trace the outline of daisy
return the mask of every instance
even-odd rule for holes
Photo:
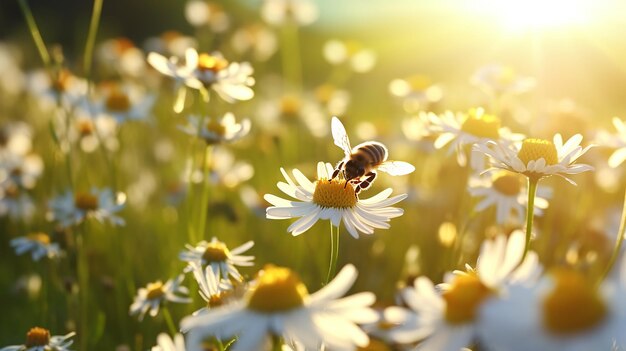
[[[167,334],[162,333],[157,336],[157,346],[152,347],[150,351],[186,351],[184,337],[180,334],[176,334],[173,339]]]
[[[12,122],[4,125],[0,129],[0,156],[6,155],[23,156],[30,154],[32,147],[32,142],[33,134],[30,126],[23,122]]]
[[[184,12],[186,20],[194,27],[206,27],[213,33],[221,33],[227,30],[230,25],[230,20],[227,14],[219,4],[202,0],[190,0],[186,3]]]
[[[231,152],[224,148],[216,148],[211,151],[211,155],[206,158],[209,182],[215,185],[221,185],[230,188],[235,188],[240,184],[252,178],[254,174],[254,169],[251,164],[244,161],[235,160],[235,156]],[[190,180],[194,183],[201,183],[203,180],[203,165],[199,165],[195,170],[193,167],[193,161],[188,158],[182,177],[182,181],[186,182]]]
[[[98,116],[103,115],[112,117],[119,123],[132,120],[140,120],[145,119],[150,116],[150,112],[155,102],[156,98],[154,95],[148,94],[143,91],[139,87],[128,84],[123,85],[117,84],[111,84],[113,85],[101,87],[101,98],[92,106],[90,106],[90,111],[93,116]]]
[[[92,188],[90,192],[79,192],[75,193],[70,190],[64,194],[52,199],[49,203],[50,211],[49,215],[51,219],[59,222],[63,227],[67,227],[79,224],[88,218],[94,218],[100,222],[107,221],[114,225],[124,225],[126,221],[114,214],[119,211],[125,206],[116,199],[111,189],[106,189],[100,190],[96,188]]]
[[[481,310],[480,338],[489,349],[506,351],[525,350],[576,351],[595,350],[615,350],[624,347],[623,329],[625,325],[623,296],[624,292],[623,280],[616,289],[612,281],[604,281],[599,288],[580,272],[567,269],[552,271],[534,286],[512,286],[507,294],[498,299],[487,302]]]
[[[264,0],[261,10],[261,17],[268,23],[274,25],[282,25],[286,23],[294,23],[301,26],[305,26],[311,24],[316,21],[319,15],[319,11],[314,1],[308,0]]]
[[[203,118],[199,116],[192,115],[188,117],[188,124],[179,128],[187,135],[198,136],[204,139],[207,144],[228,143],[236,141],[247,135],[250,130],[250,121],[244,118],[239,124],[235,119],[234,115],[228,111],[221,119],[207,117]],[[201,122],[204,125],[200,126]]]
[[[70,110],[81,102],[87,94],[88,85],[86,80],[75,75],[69,70],[65,68],[61,68],[52,75],[47,71],[42,69],[30,73],[28,88],[32,96],[36,98],[41,106],[45,108],[49,108],[60,103],[65,109]]]
[[[32,153],[25,155],[19,155],[11,153],[0,154],[0,186],[5,186],[14,185],[26,189],[32,189],[35,185],[37,180],[41,175],[43,171],[44,165],[42,158],[39,155]]]
[[[160,36],[148,38],[144,43],[143,47],[146,52],[151,52],[153,51],[167,56],[184,57],[185,53],[188,48],[195,48],[198,44],[196,39],[192,37],[184,35],[179,32],[170,30],[163,32]]]
[[[40,327],[34,327],[27,332],[25,344],[4,347],[0,349],[0,351],[49,351],[47,350],[56,351],[68,351],[73,342],[74,341],[70,339],[75,335],[74,331],[63,336],[51,336],[49,331]]]
[[[181,274],[174,279],[170,279],[164,285],[161,280],[150,283],[144,288],[139,289],[129,310],[130,315],[138,315],[139,320],[142,321],[146,313],[149,312],[150,316],[154,317],[158,314],[161,304],[167,301],[179,303],[187,303],[192,302],[190,298],[184,296],[180,296],[177,294],[188,295],[188,289],[185,287],[180,285],[184,279],[184,275]]]
[[[235,266],[253,266],[254,256],[245,256],[241,254],[247,251],[254,245],[254,241],[249,241],[231,250],[229,250],[225,243],[220,241],[214,236],[210,242],[202,241],[194,246],[187,244],[184,246],[188,249],[179,253],[179,259],[190,263],[195,262],[202,266],[210,266],[218,282],[222,279],[226,279],[230,276],[238,281],[242,281],[243,278]]]
[[[48,234],[41,232],[33,233],[26,236],[15,238],[10,241],[10,245],[14,248],[17,255],[21,255],[30,251],[33,261],[39,261],[42,257],[53,258],[61,256],[61,250],[58,243],[52,243]]]
[[[74,111],[74,115],[68,127],[62,114],[58,114],[55,123],[55,132],[60,142],[62,152],[69,152],[71,145],[75,145],[84,152],[91,153],[97,150],[101,143],[107,150],[116,151],[119,147],[119,142],[117,136],[119,128],[119,124],[113,117],[106,115],[95,115],[91,113],[88,103],[85,101]]]
[[[231,47],[240,55],[250,54],[256,61],[266,61],[278,50],[278,40],[275,33],[271,29],[264,25],[259,23],[256,23],[238,28],[233,34],[231,38]]]
[[[287,268],[268,265],[261,271],[244,299],[212,310],[205,314],[184,318],[181,323],[182,328],[189,329],[187,342],[191,351],[200,350],[200,341],[207,336],[215,336],[223,340],[238,335],[237,341],[228,349],[235,351],[264,350],[269,344],[270,336],[284,337],[285,343],[300,343],[307,349],[319,349],[323,344],[330,349],[345,350],[352,350],[357,346],[366,347],[370,338],[354,324],[359,323],[369,323],[376,320],[377,314],[368,307],[373,303],[375,298],[372,293],[364,292],[340,299],[350,288],[356,279],[356,269],[351,265],[346,265],[332,281],[316,293],[309,295],[307,289],[296,273]]]
[[[144,52],[139,48],[130,40],[124,37],[118,37],[110,39],[104,41],[97,46],[95,58],[102,69],[110,75],[125,77],[136,79],[145,76],[146,70],[146,60]]]
[[[435,149],[440,149],[449,144],[448,152],[449,154],[456,150],[457,159],[459,166],[465,166],[467,163],[465,147],[489,141],[497,141],[505,145],[513,141],[522,139],[524,135],[511,133],[507,128],[502,128],[500,119],[497,116],[486,114],[482,108],[471,109],[466,113],[459,113],[455,114],[449,111],[443,114],[438,116],[432,113],[426,114],[430,124],[429,128],[431,133],[439,135],[434,143]],[[484,156],[480,153],[472,150],[470,162],[470,166],[477,171],[483,171],[485,167]]]
[[[238,288],[244,284],[233,285],[238,283],[223,278],[220,282],[209,264],[205,268],[197,262],[190,262],[189,266],[199,287],[199,294],[206,303],[206,306],[196,311],[191,315],[196,315],[206,313],[211,309],[228,303],[235,298],[235,289],[236,287],[238,292],[242,290]],[[183,332],[187,332],[187,330],[182,330]]]
[[[36,208],[31,196],[23,189],[12,184],[7,184],[9,185],[0,186],[0,217],[7,216],[14,220],[22,220],[29,221],[35,213]]]
[[[467,272],[455,271],[452,275],[448,275],[446,284],[441,284],[438,290],[428,278],[420,277],[415,280],[413,289],[403,289],[403,300],[410,310],[398,307],[390,307],[385,312],[385,318],[392,323],[402,324],[390,331],[390,337],[399,343],[414,343],[420,341],[419,350],[457,350],[471,345],[476,338],[479,309],[484,302],[498,295],[506,292],[506,286],[513,282],[527,283],[535,279],[540,273],[537,255],[532,252],[526,256],[526,260],[521,265],[519,262],[524,253],[524,232],[514,231],[508,239],[503,234],[492,240],[483,243],[476,268],[467,267]]]
[[[287,219],[300,217],[286,229],[295,236],[299,235],[311,228],[319,220],[330,220],[333,226],[338,227],[342,221],[348,232],[355,238],[359,238],[359,233],[366,234],[373,234],[374,229],[388,229],[390,219],[403,215],[403,209],[388,207],[405,199],[408,195],[402,194],[389,198],[393,189],[387,189],[368,199],[360,199],[355,194],[355,190],[352,184],[346,185],[345,180],[337,178],[329,180],[334,170],[333,166],[328,163],[319,162],[317,168],[317,180],[312,182],[298,170],[294,169],[292,173],[297,183],[281,167],[281,171],[287,182],[280,182],[276,185],[284,193],[297,201],[284,199],[270,194],[264,196],[265,200],[274,205],[266,209],[266,218],[271,219]]]
[[[616,149],[609,158],[608,162],[609,166],[613,168],[617,167],[623,163],[626,158],[626,123],[617,117],[613,117],[612,122],[614,126],[617,131],[617,135],[614,136],[608,140],[610,146],[615,147]],[[605,139],[609,139],[608,135]]]
[[[572,184],[577,184],[565,175],[576,174],[587,171],[594,170],[592,166],[584,164],[575,164],[576,160],[590,149],[593,145],[581,148],[582,135],[576,134],[564,143],[560,134],[556,134],[551,142],[547,140],[530,138],[526,139],[521,143],[509,144],[503,144],[499,142],[489,141],[474,146],[474,150],[482,152],[492,159],[494,167],[518,173],[523,174],[533,181],[537,181],[542,178],[554,175],[560,176]]]
[[[535,80],[531,77],[524,77],[520,76],[510,67],[499,65],[488,65],[479,69],[471,78],[471,83],[484,91],[491,96],[498,96],[504,94],[520,94],[531,90],[535,85]]]
[[[503,225],[513,214],[518,223],[523,223],[527,201],[524,178],[520,174],[503,171],[491,174],[490,176],[470,179],[468,190],[472,197],[481,198],[475,207],[475,211],[483,211],[490,207],[495,206],[496,210],[496,222]],[[534,213],[539,216],[543,215],[543,211],[549,206],[548,200],[552,195],[552,188],[542,186],[538,186],[537,192],[534,203],[535,208]]]

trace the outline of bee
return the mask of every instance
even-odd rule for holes
[[[332,175],[331,180],[342,174],[347,184],[351,183],[355,184],[355,194],[370,187],[375,179],[377,175],[376,171],[382,171],[394,176],[405,175],[411,173],[415,170],[414,166],[406,162],[400,161],[388,161],[388,150],[383,144],[375,141],[370,141],[364,142],[352,148],[344,126],[337,117],[333,117],[331,124],[332,135],[334,140],[334,144],[340,147],[344,152],[345,156],[343,160],[338,163]]]

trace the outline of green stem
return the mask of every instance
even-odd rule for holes
[[[79,325],[80,327],[78,333],[81,347],[79,349],[84,350],[88,349],[87,341],[88,341],[87,323],[88,309],[88,300],[89,276],[88,263],[84,239],[85,231],[84,222],[80,227],[76,234],[77,271],[79,283]]]
[[[170,312],[168,307],[164,305],[163,310],[163,312],[164,318],[172,335],[177,335],[178,331],[173,320]]]
[[[335,276],[336,268],[338,258],[339,248],[339,227],[337,227],[337,231],[333,230],[333,225],[330,221],[330,232],[331,246],[329,268],[328,273],[324,285],[328,284]]]
[[[299,40],[298,25],[292,21],[288,21],[281,28],[282,41],[281,58],[283,70],[283,74],[288,83],[292,84],[296,91],[300,90],[302,81],[301,62]]]
[[[282,349],[283,341],[282,341],[280,336],[273,335],[272,338],[272,351],[282,351]]]
[[[28,27],[34,42],[36,46],[43,63],[48,69],[50,66],[50,56],[42,38],[35,20],[31,10],[26,0],[18,0],[18,2],[26,20]]]
[[[84,59],[83,63],[85,76],[89,79],[91,75],[91,70],[93,58],[93,54],[95,43],[97,33],[101,15],[103,0],[94,0],[93,10],[89,27],[89,31],[85,48]]]
[[[209,198],[210,180],[210,172],[212,160],[213,152],[213,147],[210,145],[206,145],[203,156],[203,177],[202,190],[199,207],[198,214],[198,232],[202,238],[205,232],[207,219],[207,210]]]
[[[623,244],[626,227],[626,191],[625,196],[623,208],[619,227],[616,239],[616,243],[611,256],[607,265],[604,271],[599,278],[598,283],[602,282],[612,269],[621,253],[621,248]]]
[[[524,253],[520,262],[521,263],[523,262],[529,252],[532,235],[532,231],[534,214],[534,204],[537,187],[539,179],[528,178],[528,200],[527,205],[526,228],[526,239],[525,244]]]

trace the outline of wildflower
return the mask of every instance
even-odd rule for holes
[[[234,115],[229,112],[224,115],[221,119],[207,117],[206,119],[198,116],[192,115],[188,117],[188,124],[179,128],[188,135],[199,136],[205,140],[209,144],[225,143],[237,141],[248,134],[250,130],[250,121],[247,119],[243,119],[239,124],[235,119]],[[199,125],[203,122],[205,123],[201,126]]]
[[[20,58],[22,54],[17,48],[10,44],[6,43],[0,43],[0,92],[7,93],[8,95],[15,96],[22,92],[25,85],[25,78],[20,66]]]
[[[145,54],[140,48],[136,47],[132,41],[124,37],[118,37],[110,39],[104,41],[97,46],[95,58],[100,67],[109,75],[133,78],[139,78],[144,76],[146,72]]]
[[[420,110],[426,110],[429,105],[436,103],[442,99],[443,93],[441,87],[433,83],[427,76],[421,75],[415,75],[405,78],[398,78],[391,81],[389,85],[389,90],[392,95],[402,99],[403,107],[406,112],[414,113]]]
[[[7,215],[10,218],[16,220],[20,219],[28,221],[33,217],[36,208],[32,198],[24,189],[12,184],[6,184],[0,187],[0,217]]]
[[[224,279],[228,276],[222,278],[222,280],[218,280],[217,276],[209,264],[205,268],[199,263],[195,261],[188,264],[199,287],[199,293],[204,301],[206,302],[206,306],[192,313],[193,316],[208,312],[210,309],[218,307],[228,303],[235,297],[235,289],[240,291],[239,287],[234,285],[239,283]],[[187,330],[183,330],[185,333]]]
[[[374,51],[362,47],[359,43],[352,41],[346,42],[334,39],[326,42],[323,49],[324,58],[332,65],[340,65],[347,63],[352,70],[359,73],[364,73],[370,71],[375,66],[376,60],[376,55]]]
[[[58,104],[68,110],[70,110],[81,102],[87,94],[88,85],[86,80],[77,76],[65,67],[52,74],[42,69],[30,73],[28,89],[32,96],[36,98],[39,104],[44,108],[49,108]]]
[[[496,206],[496,222],[503,225],[513,214],[518,223],[522,223],[524,219],[525,211],[527,204],[526,187],[526,183],[520,174],[506,171],[499,171],[489,176],[474,179],[470,179],[468,191],[474,197],[481,198],[475,207],[475,211],[482,211],[492,206]],[[549,204],[547,200],[552,196],[552,189],[548,187],[538,186],[537,193],[534,203],[535,208],[534,213],[540,217],[542,214],[542,210],[546,209]]]
[[[68,351],[73,342],[74,341],[70,339],[75,335],[74,331],[63,336],[51,336],[50,331],[40,327],[34,327],[27,332],[25,344],[4,347],[0,349],[0,351],[44,351],[48,350],[59,351]]]
[[[150,351],[186,351],[184,337],[180,334],[176,334],[173,339],[167,334],[162,333],[157,336],[157,346],[152,347]]]
[[[257,23],[238,28],[233,34],[231,38],[231,45],[236,52],[241,55],[248,53],[251,54],[254,59],[260,61],[266,61],[278,50],[278,41],[275,34],[267,26]]]
[[[234,156],[231,152],[224,148],[215,148],[205,162],[207,162],[208,178],[211,184],[224,186],[228,188],[235,188],[240,184],[252,178],[254,174],[254,169],[251,164],[244,161],[236,161]],[[199,165],[197,170],[192,168],[193,161],[188,159],[182,177],[183,182],[190,180],[195,183],[199,183],[203,181],[203,174],[202,169],[203,165]]]
[[[487,155],[492,159],[494,167],[503,169],[522,174],[535,181],[547,176],[556,175],[562,177],[572,184],[577,184],[565,175],[576,174],[594,169],[590,165],[582,164],[575,164],[576,160],[590,149],[593,145],[588,146],[583,149],[580,145],[582,138],[581,134],[574,135],[564,144],[560,134],[555,134],[553,142],[542,139],[526,139],[522,142],[510,145],[492,141],[476,145],[474,149]]]
[[[53,199],[48,203],[51,210],[50,215],[51,219],[57,221],[64,227],[68,227],[74,225],[79,224],[88,218],[94,218],[100,222],[108,221],[114,225],[124,225],[125,221],[114,214],[119,211],[125,206],[114,198],[113,192],[109,189],[98,190],[97,188],[92,188],[90,192],[76,192],[68,191],[64,194]]]
[[[518,266],[524,251],[524,232],[516,231],[507,239],[503,234],[490,241],[485,242],[482,246],[476,269],[469,267],[467,272],[455,271],[453,275],[449,276],[447,284],[441,284],[440,289],[444,292],[440,294],[430,280],[424,277],[416,278],[413,289],[403,289],[403,300],[411,310],[391,306],[385,312],[385,318],[392,323],[400,323],[401,325],[390,331],[390,337],[400,343],[413,343],[421,340],[420,346],[427,350],[456,350],[470,346],[476,337],[480,308],[485,301],[498,295],[512,282],[526,283],[536,278],[540,272],[537,255],[531,252],[523,263]]]
[[[30,154],[32,147],[32,130],[28,124],[21,122],[11,122],[13,123],[4,124],[0,129],[0,155],[5,156],[3,155],[24,156]]]
[[[471,83],[484,91],[491,96],[498,96],[504,94],[520,94],[531,90],[535,85],[535,80],[531,77],[524,77],[520,76],[510,67],[499,65],[488,65],[479,69],[471,78]]]
[[[188,0],[185,6],[185,18],[193,27],[207,27],[212,33],[221,33],[227,30],[230,25],[230,20],[227,14],[219,4],[202,0]]]
[[[61,250],[58,243],[52,243],[48,234],[41,232],[33,233],[26,236],[15,238],[10,241],[10,245],[14,248],[17,255],[21,255],[30,251],[33,261],[39,261],[42,257],[53,258],[61,256]]]
[[[373,234],[375,228],[388,229],[390,219],[403,215],[403,209],[388,207],[407,198],[406,194],[398,195],[391,198],[392,189],[387,189],[368,199],[361,199],[356,196],[354,186],[341,178],[330,179],[334,169],[332,165],[328,163],[319,162],[317,168],[317,180],[313,183],[297,169],[292,170],[296,184],[283,168],[280,170],[288,183],[280,182],[277,185],[279,189],[297,201],[288,200],[269,194],[264,195],[265,200],[274,205],[266,209],[266,217],[270,219],[286,219],[300,217],[287,230],[296,236],[310,229],[319,219],[330,220],[335,227],[339,227],[342,221],[350,234],[355,238],[359,238],[359,233],[368,234]]]
[[[307,349],[319,349],[322,344],[331,349],[352,349],[356,346],[365,347],[368,343],[370,338],[354,324],[373,322],[378,316],[369,307],[375,300],[373,293],[365,292],[340,299],[354,283],[357,273],[353,265],[346,265],[330,283],[317,292],[311,295],[296,273],[287,268],[268,265],[261,271],[244,299],[212,310],[204,314],[183,319],[180,326],[188,330],[188,347],[192,350],[199,350],[199,344],[203,337],[212,335],[224,340],[238,334],[238,339],[231,347],[232,351],[263,350],[268,343],[270,336],[282,337],[287,344],[300,343]]]
[[[169,301],[179,303],[188,303],[192,300],[184,296],[180,296],[177,294],[188,295],[188,289],[185,287],[180,285],[185,277],[182,274],[174,279],[170,279],[164,285],[161,280],[150,283],[144,288],[139,289],[129,310],[130,315],[138,315],[139,320],[142,321],[146,313],[149,312],[150,316],[154,317],[158,314],[161,304]]]
[[[301,26],[306,26],[316,21],[319,15],[317,5],[312,0],[264,0],[261,10],[261,17],[268,23],[274,25],[282,25],[286,23],[294,23]]]
[[[6,187],[13,185],[25,189],[31,189],[35,186],[37,179],[41,176],[44,166],[43,161],[39,155],[32,153],[25,155],[20,155],[6,152],[8,153],[0,154],[0,186]]]
[[[626,123],[620,119],[615,117],[611,120],[614,126],[617,131],[617,135],[614,136],[610,141],[611,146],[615,147],[616,149],[609,158],[608,162],[609,166],[615,168],[622,164],[626,158]]]
[[[150,112],[156,99],[155,95],[147,94],[137,86],[127,84],[125,85],[114,84],[101,87],[101,99],[90,109],[91,115],[96,116],[104,115],[112,117],[120,124],[126,121],[146,119],[150,114]]]
[[[160,36],[148,38],[143,45],[146,52],[156,52],[166,56],[183,57],[188,48],[193,48],[197,47],[197,40],[192,37],[184,35],[176,31],[164,31]]]
[[[180,253],[179,256],[180,260],[191,263],[195,262],[203,266],[210,266],[216,276],[218,282],[222,279],[226,279],[230,276],[239,281],[243,279],[236,266],[253,266],[254,256],[246,256],[240,255],[248,250],[254,245],[254,241],[249,241],[231,250],[229,250],[225,243],[220,241],[214,236],[210,242],[202,241],[194,246],[187,244],[186,246],[187,250]]]

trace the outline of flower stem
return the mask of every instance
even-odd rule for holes
[[[89,27],[89,31],[85,48],[84,59],[83,64],[85,76],[89,79],[91,75],[91,69],[93,58],[93,54],[98,27],[100,20],[103,2],[103,0],[94,0],[92,15]]]
[[[88,323],[87,319],[88,317],[88,302],[89,276],[88,263],[85,244],[85,226],[83,222],[77,232],[76,240],[77,268],[77,272],[79,284],[79,324],[80,328],[78,333],[80,342],[80,348],[78,349],[84,350],[88,349],[88,333],[87,329]]]
[[[200,200],[199,213],[199,223],[198,232],[202,238],[205,232],[207,219],[207,210],[209,198],[210,178],[210,170],[212,161],[213,151],[213,147],[209,145],[205,147],[203,158],[203,174],[202,191]]]
[[[339,227],[337,227],[337,231],[333,230],[333,225],[331,221],[330,226],[330,230],[331,246],[329,268],[328,273],[324,285],[328,284],[329,281],[334,278],[335,274],[339,250]]]
[[[282,351],[282,347],[283,343],[280,336],[273,335],[272,338],[272,351]]]
[[[598,283],[602,282],[612,269],[621,253],[621,248],[623,244],[626,227],[626,191],[625,196],[623,208],[618,231],[616,239],[616,243],[611,256],[607,265],[605,269],[599,278]]]
[[[163,310],[163,312],[164,318],[168,326],[169,330],[172,335],[177,335],[178,331],[173,320],[170,312],[168,307],[164,305]]]
[[[298,27],[297,23],[288,20],[281,28],[282,41],[281,58],[284,76],[296,91],[300,91],[302,78]]]
[[[534,204],[537,187],[539,179],[528,178],[528,200],[527,205],[526,228],[526,239],[525,244],[524,253],[520,262],[521,263],[523,262],[529,252],[532,235],[532,231],[534,214]]]
[[[26,20],[28,27],[34,42],[36,46],[40,56],[45,66],[49,69],[50,63],[50,56],[48,52],[38,28],[31,10],[26,0],[18,0],[18,2]]]

